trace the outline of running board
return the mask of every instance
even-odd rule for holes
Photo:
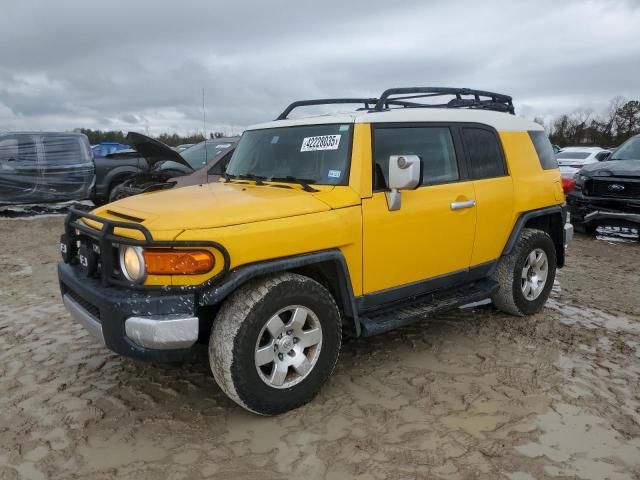
[[[414,298],[408,302],[362,314],[359,319],[361,326],[361,335],[365,337],[376,335],[407,325],[434,315],[438,313],[468,304],[486,299],[499,289],[498,283],[489,279],[484,279],[453,289],[424,295]]]

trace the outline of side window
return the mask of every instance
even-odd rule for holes
[[[611,152],[605,151],[603,151],[596,154],[596,158],[598,161],[602,161],[608,157],[610,153]]]
[[[212,166],[208,171],[208,175],[222,175],[226,170],[226,168],[230,160],[234,150],[228,153]]]
[[[463,141],[469,158],[471,178],[476,179],[484,179],[488,178],[501,177],[507,175],[503,156],[499,141],[496,135],[493,131],[481,128],[464,127],[462,130]]]
[[[0,139],[0,161],[9,163],[12,162],[29,163],[38,161],[36,142],[35,138],[30,135],[16,135],[5,137]]]
[[[78,137],[68,136],[53,135],[49,136],[42,136],[42,144],[44,148],[45,159],[45,163],[50,164],[65,164],[69,165],[73,164],[84,163],[85,161],[82,151],[80,141]]]
[[[545,132],[543,131],[529,131],[528,133],[536,151],[542,168],[546,170],[558,168],[558,165],[555,152]]]
[[[448,127],[375,127],[374,132],[374,190],[382,190],[388,188],[388,179],[389,159],[390,155],[416,155],[420,157],[422,168],[422,180],[421,185],[430,185],[453,182],[459,179],[459,175],[452,135]]]

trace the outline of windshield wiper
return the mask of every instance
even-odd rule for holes
[[[222,175],[225,180],[225,183],[229,183],[232,179],[238,178],[234,175],[230,174],[226,172],[225,171]]]
[[[320,191],[310,186],[310,184],[315,183],[315,180],[309,179],[302,179],[291,176],[287,176],[283,177],[273,177],[268,180],[274,181],[295,182],[302,186],[303,190],[307,192],[317,192]]]
[[[252,180],[255,181],[256,185],[261,186],[259,185],[264,185],[264,180],[266,180],[266,177],[262,176],[255,175],[250,173],[246,173],[248,174],[237,175],[237,178],[244,179]]]

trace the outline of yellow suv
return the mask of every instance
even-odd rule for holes
[[[514,116],[511,96],[475,90],[444,88],[402,88],[387,90],[378,98],[347,98],[294,102],[274,121],[246,129],[220,181],[126,198],[89,212],[71,210],[60,243],[63,259],[58,268],[63,301],[70,313],[109,348],[120,354],[162,362],[186,359],[197,342],[208,342],[211,371],[222,390],[245,409],[262,414],[279,414],[310,401],[330,375],[337,361],[343,334],[371,336],[474,301],[490,298],[498,309],[517,316],[538,313],[548,298],[557,268],[564,265],[565,247],[573,232],[566,218],[560,175],[551,145],[540,125]],[[346,113],[289,119],[294,108],[330,104],[360,104],[360,108]]]

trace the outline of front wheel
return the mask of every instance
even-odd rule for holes
[[[331,294],[319,283],[307,277],[290,273],[278,275],[255,280],[241,287],[228,298],[215,319],[209,343],[209,359],[214,378],[223,391],[233,400],[246,409],[259,414],[272,415],[285,412],[305,404],[315,396],[332,372],[337,360],[341,344],[341,323],[339,310]]]
[[[555,246],[550,236],[545,232],[537,229],[525,228],[520,235],[517,243],[511,252],[500,259],[492,278],[498,282],[500,288],[492,297],[493,304],[500,310],[513,315],[521,316],[535,314],[542,309],[548,298],[554,282],[556,271],[556,255]]]

